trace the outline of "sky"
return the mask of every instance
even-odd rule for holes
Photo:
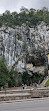
[[[36,9],[40,9],[44,7],[47,7],[49,10],[49,0],[0,0],[0,14],[4,12],[6,11],[4,10],[10,10],[10,12],[17,11],[15,12],[19,12],[21,7],[23,6],[29,9],[32,8]]]

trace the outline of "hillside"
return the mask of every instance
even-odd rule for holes
[[[35,80],[39,81],[39,78],[43,76],[43,77],[47,75],[48,69],[48,61],[49,45],[49,13],[48,9],[44,8],[42,10],[38,10],[38,11],[32,9],[28,10],[25,8],[20,10],[22,11],[19,14],[15,12],[11,13],[8,11],[7,11],[0,16],[0,58],[4,58],[5,59],[8,66],[8,68],[12,68],[17,71],[22,74],[26,72],[27,72],[28,75],[32,77],[33,81]],[[37,79],[37,74],[40,77],[38,78]],[[28,80],[29,82],[29,79]]]

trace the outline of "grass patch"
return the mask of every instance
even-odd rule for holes
[[[45,85],[48,87],[49,85],[49,78]]]

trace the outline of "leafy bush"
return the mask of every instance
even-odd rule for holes
[[[23,73],[22,78],[22,83],[29,85],[30,85],[31,81],[31,77],[27,72],[27,71]]]
[[[5,64],[5,60],[0,60],[0,88],[1,86],[5,87],[5,86],[8,81],[8,72],[9,74],[7,67],[6,62]]]
[[[5,87],[8,82],[8,87],[18,86],[22,85],[22,83],[21,74],[20,74],[16,71],[12,69],[10,71],[7,67],[7,65],[5,60],[0,60],[0,88],[2,85],[5,89]]]
[[[48,87],[49,85],[49,78],[45,85],[46,86]]]

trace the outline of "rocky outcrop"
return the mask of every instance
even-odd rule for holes
[[[8,66],[12,67],[17,68],[19,72],[24,72],[22,71],[28,70],[27,65],[28,64],[33,64],[33,67],[31,68],[29,68],[29,72],[31,71],[32,73],[34,69],[35,69],[34,73],[39,72],[42,74],[43,74],[42,71],[45,70],[47,63],[47,55],[49,51],[49,26],[45,26],[47,25],[43,22],[41,23],[35,27],[30,28],[28,25],[27,27],[24,23],[20,28],[19,26],[15,27],[15,29],[8,27],[2,26],[0,29],[0,57],[3,56],[1,57],[5,57],[6,61],[8,65]],[[37,71],[37,66],[39,69],[39,71]],[[40,67],[43,66],[43,69]]]

